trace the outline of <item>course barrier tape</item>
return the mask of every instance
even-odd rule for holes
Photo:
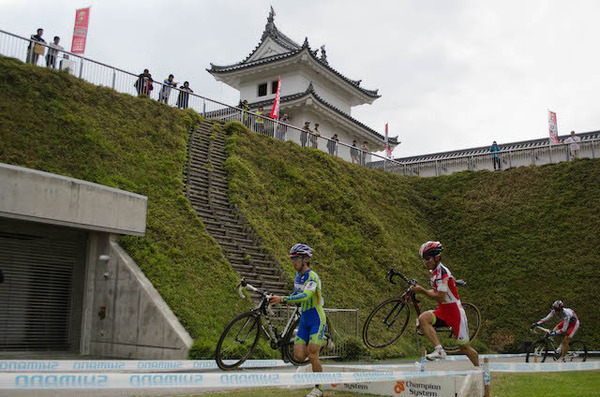
[[[57,372],[76,371],[80,372],[99,371],[154,371],[158,370],[165,371],[212,369],[219,368],[214,360],[0,360],[0,373],[7,372]],[[242,364],[240,368],[256,368],[265,367],[270,368],[287,366],[292,365],[281,360],[248,360]]]
[[[527,355],[524,353],[520,353],[518,354],[481,354],[480,353],[479,358],[481,361],[486,357],[490,359],[507,358],[521,357],[525,357]],[[468,357],[465,355],[447,355],[446,360],[454,361],[459,360],[468,360]]]
[[[465,371],[405,372],[356,372],[282,373],[183,373],[179,374],[169,373],[87,373],[83,374],[73,373],[0,373],[0,390],[5,389],[115,389],[178,388],[228,388],[278,386],[296,386],[320,384],[329,384],[368,383],[405,380],[409,379],[465,375],[482,372],[479,370]]]

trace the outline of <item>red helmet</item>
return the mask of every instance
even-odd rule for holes
[[[441,254],[441,253],[443,249],[442,244],[438,241],[429,241],[421,245],[419,252],[421,258],[429,257],[433,257]]]

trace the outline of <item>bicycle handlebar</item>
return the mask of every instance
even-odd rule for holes
[[[538,325],[535,325],[537,326],[533,329],[530,330],[535,333],[535,328],[537,328],[543,331],[548,334],[552,332],[550,329],[545,328]]]
[[[239,285],[238,286],[238,293],[242,299],[243,298],[247,297],[243,294],[243,290],[247,288],[259,294],[261,297],[266,298],[270,297],[271,295],[270,293],[263,291],[246,282],[244,278],[242,278]]]
[[[392,268],[390,268],[387,273],[384,279],[388,279],[390,283],[394,284],[398,284],[397,283],[393,281],[393,278],[397,276],[399,277],[407,283],[412,286],[413,286],[417,285],[417,281],[413,279],[409,279],[402,274],[398,272],[397,272]]]

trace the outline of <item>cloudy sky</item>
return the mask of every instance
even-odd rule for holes
[[[362,87],[380,90],[381,97],[372,104],[353,108],[353,116],[382,133],[387,121],[392,136],[398,135],[402,143],[394,150],[394,158],[487,145],[496,139],[499,144],[548,137],[548,109],[557,112],[559,135],[600,130],[600,54],[598,50],[600,1],[588,0],[555,1],[413,0],[305,0],[301,1],[265,0],[244,1],[224,0],[0,0],[0,29],[27,37],[39,27],[44,27],[46,39],[59,35],[65,48],[70,49],[75,10],[92,5],[86,56],[135,73],[148,67],[155,78],[162,79],[172,72],[178,81],[188,80],[196,93],[231,104],[237,104],[239,93],[215,79],[204,70],[212,63],[223,65],[237,62],[246,57],[258,44],[271,4],[276,12],[275,22],[278,29],[300,44],[307,36],[312,49],[325,44],[330,65],[350,79],[363,79]]]

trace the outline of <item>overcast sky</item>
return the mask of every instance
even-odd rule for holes
[[[559,135],[600,130],[600,43],[600,1],[573,0],[569,1],[398,0],[380,1],[351,0],[255,1],[211,0],[0,0],[0,29],[27,37],[43,26],[47,42],[55,35],[61,36],[63,46],[70,50],[75,10],[92,5],[85,56],[136,73],[148,68],[155,79],[163,79],[173,72],[177,81],[189,80],[195,93],[236,105],[240,93],[214,79],[205,69],[212,63],[223,65],[238,62],[245,58],[259,42],[271,4],[276,12],[275,23],[279,30],[300,44],[307,37],[313,50],[325,44],[330,66],[351,79],[361,79],[363,88],[378,89],[382,96],[372,104],[354,108],[351,115],[382,134],[387,121],[392,136],[398,135],[402,143],[394,151],[394,158],[487,145],[496,140],[499,144],[548,137],[548,109],[557,112]]]

